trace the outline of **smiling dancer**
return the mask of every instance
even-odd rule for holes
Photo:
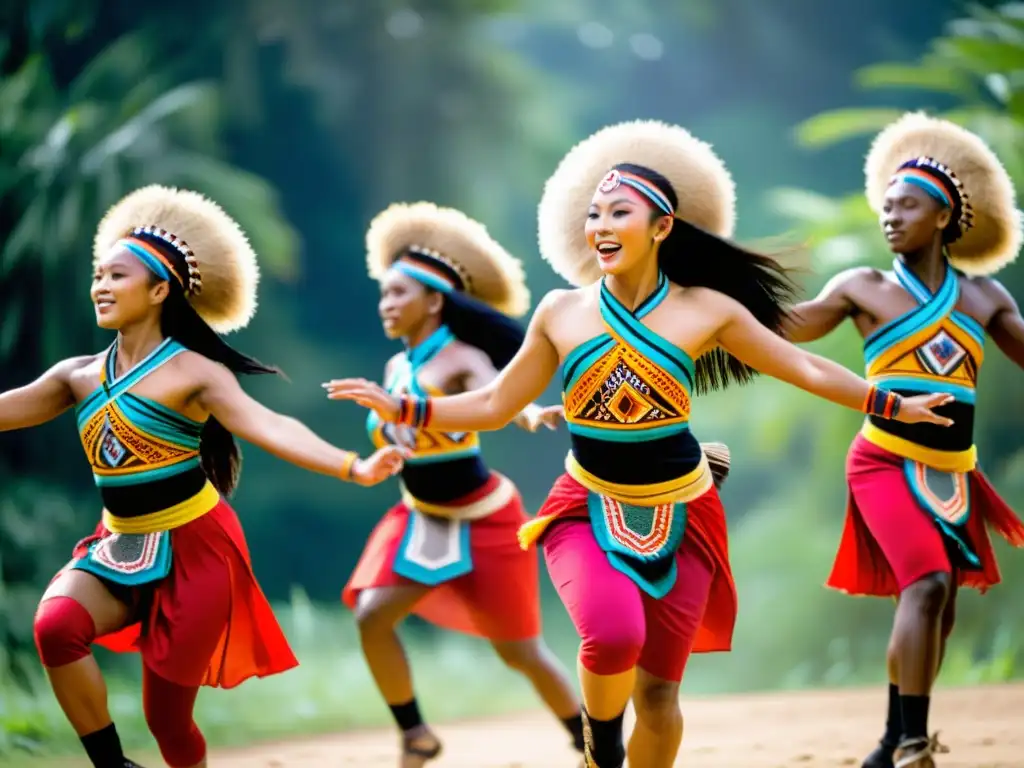
[[[305,469],[370,486],[399,471],[402,458],[395,449],[384,449],[367,461],[324,442],[297,421],[266,409],[243,392],[235,375],[276,372],[227,345],[218,335],[244,327],[255,313],[258,276],[256,258],[239,226],[212,202],[195,193],[153,186],[131,193],[111,209],[100,224],[94,243],[94,276],[91,290],[98,326],[118,333],[106,352],[64,360],[27,386],[0,394],[0,432],[49,422],[74,406],[80,436],[104,505],[101,524],[74,548],[74,559],[56,576],[43,596],[34,623],[36,644],[56,696],[95,768],[124,768],[137,765],[126,758],[107,708],[107,689],[90,648],[95,641],[115,651],[140,651],[143,663],[143,703],[146,720],[166,762],[173,768],[205,767],[206,744],[191,715],[200,686],[231,688],[251,677],[278,674],[298,664],[253,574],[240,522],[226,500],[238,481],[240,457],[233,433]]]
[[[942,394],[913,398],[885,395],[843,367],[795,347],[777,336],[792,287],[777,263],[728,242],[734,223],[734,187],[728,172],[709,147],[683,129],[656,122],[633,122],[606,128],[573,148],[547,183],[539,212],[541,254],[577,289],[551,291],[537,307],[520,352],[492,383],[474,392],[450,397],[396,396],[364,379],[331,382],[332,398],[351,399],[377,412],[384,420],[446,430],[498,430],[542,392],[561,364],[565,414],[573,440],[565,470],[538,516],[520,531],[523,542],[542,541],[550,575],[582,639],[578,668],[583,691],[589,767],[618,768],[624,763],[623,713],[632,695],[638,720],[627,751],[632,768],[666,768],[673,764],[683,733],[677,690],[690,652],[729,651],[737,604],[729,566],[725,517],[705,455],[688,426],[692,395],[734,381],[747,381],[756,369],[851,408],[906,421],[942,421],[929,408],[948,399]]]
[[[977,378],[983,362],[985,334],[1018,366],[1024,367],[1024,320],[1007,290],[990,276],[1015,258],[1024,238],[1013,185],[998,159],[978,137],[948,122],[913,112],[888,127],[875,140],[866,162],[866,194],[895,257],[891,273],[872,268],[854,268],[832,278],[815,300],[796,305],[786,326],[789,339],[805,343],[825,336],[849,316],[863,338],[868,380],[902,396],[942,390],[954,394],[956,401],[938,410],[956,422],[949,430],[925,424],[904,425],[869,417],[851,447],[847,461],[849,500],[846,525],[828,586],[854,595],[899,596],[888,654],[889,710],[885,733],[877,749],[866,760],[863,768],[932,768],[934,752],[945,751],[927,731],[930,695],[954,621],[957,586],[974,587],[983,592],[1001,580],[985,524],[1016,546],[1024,546],[1024,526],[978,470],[973,430]]]
[[[580,705],[568,675],[542,641],[538,566],[535,548],[520,550],[515,533],[526,518],[519,492],[508,479],[486,467],[475,431],[416,430],[383,423],[371,412],[367,427],[376,446],[396,444],[409,450],[401,476],[402,500],[387,512],[376,527],[342,597],[357,614],[364,656],[402,734],[402,768],[415,768],[440,755],[441,743],[421,717],[405,655],[394,628],[412,611],[438,626],[487,638],[503,661],[528,679],[548,707],[569,731],[578,750],[584,750]],[[388,391],[422,397],[470,391],[488,385],[522,345],[523,329],[509,317],[524,314],[530,302],[521,264],[489,235],[484,226],[458,211],[422,202],[392,205],[374,219],[367,232],[368,272],[380,285],[380,314],[387,337],[402,340],[406,349],[392,358],[384,371]],[[533,432],[543,424],[552,428],[561,418],[560,406],[544,409],[530,402],[519,411],[513,422]]]

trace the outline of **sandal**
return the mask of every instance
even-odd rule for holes
[[[939,743],[938,738],[938,731],[930,737],[919,737],[904,740],[896,750],[894,768],[937,768],[932,756],[936,754],[945,754],[949,752],[949,748]]]

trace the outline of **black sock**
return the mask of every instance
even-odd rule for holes
[[[624,712],[610,720],[598,720],[586,714],[586,723],[590,732],[590,756],[599,768],[622,768],[626,755],[623,740],[623,726]]]
[[[573,739],[574,746],[579,752],[583,752],[585,746],[583,722],[581,713],[568,718],[563,718],[562,723],[569,732]]]
[[[404,733],[424,724],[418,707],[417,700],[414,698],[407,703],[396,705],[388,705],[398,726]]]
[[[901,695],[901,708],[903,724],[903,739],[927,738],[928,716],[930,697],[926,695]]]
[[[901,699],[898,686],[890,682],[888,692],[888,711],[885,730],[882,740],[882,744],[894,750],[898,746],[903,734],[903,724]]]
[[[81,742],[90,760],[95,768],[123,768],[125,761],[121,743],[114,724],[112,723],[104,728],[81,737]]]

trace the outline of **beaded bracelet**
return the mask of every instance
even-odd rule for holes
[[[900,409],[903,398],[897,393],[881,389],[874,385],[871,385],[865,399],[862,409],[866,414],[887,419],[895,419]]]
[[[354,452],[348,452],[347,451],[337,475],[344,481],[352,481],[352,471],[356,462],[359,460],[358,454]]]
[[[399,399],[400,410],[397,423],[419,429],[427,428],[432,414],[432,405],[431,398],[412,395],[401,395]]]

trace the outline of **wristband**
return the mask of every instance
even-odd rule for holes
[[[897,393],[881,389],[874,385],[871,385],[865,399],[862,409],[866,414],[886,419],[894,419],[899,412],[903,398]]]
[[[348,452],[347,451],[337,475],[344,481],[352,481],[352,471],[356,462],[359,460],[358,454],[354,452]]]
[[[399,408],[398,423],[407,426],[417,429],[423,429],[427,427],[430,421],[432,413],[432,402],[430,397],[424,397],[413,395],[401,395],[399,399]]]

